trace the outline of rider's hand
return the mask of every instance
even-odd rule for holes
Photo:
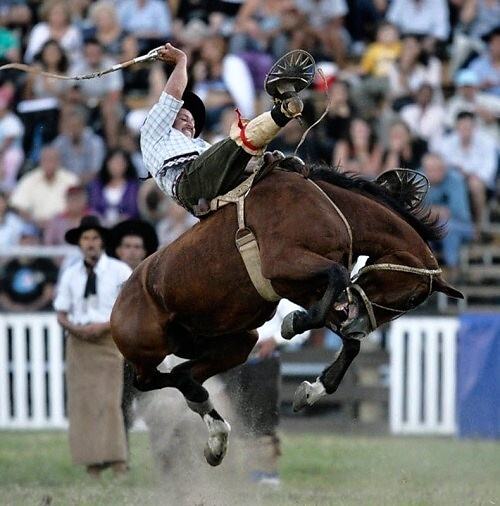
[[[171,43],[167,43],[162,47],[158,51],[158,58],[163,61],[170,64],[176,64],[183,61],[186,62],[187,58],[186,54],[181,50],[175,47]]]

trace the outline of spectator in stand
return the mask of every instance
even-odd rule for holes
[[[93,132],[91,128],[86,126],[88,114],[85,108],[81,106],[77,106],[65,110],[63,113],[61,132],[53,143],[54,148],[59,152],[63,165],[80,179],[81,184],[85,185],[93,179],[102,165],[105,155],[105,145],[103,139]]]
[[[92,22],[92,26],[84,32],[85,39],[96,39],[101,45],[106,55],[118,60],[121,56],[122,44],[126,34],[121,25],[118,15],[117,4],[109,0],[99,0],[91,5],[89,13],[89,17]]]
[[[138,213],[137,200],[139,183],[133,166],[127,153],[121,149],[114,149],[108,153],[98,176],[89,186],[89,203],[91,208],[100,216],[103,223],[107,226],[112,226],[121,221],[131,218],[138,218]]]
[[[482,92],[479,88],[479,81],[478,77],[474,71],[467,69],[460,70],[455,78],[455,85],[458,92],[448,100],[446,108],[446,126],[451,129],[455,125],[458,114],[463,111],[470,111],[476,115],[477,123],[479,128],[489,133],[498,142],[500,142],[500,129],[499,125],[500,115],[500,98],[490,94]]]
[[[480,238],[486,207],[487,191],[493,192],[495,188],[495,181],[498,165],[498,151],[494,140],[485,132],[480,130],[477,126],[474,114],[470,112],[465,111],[458,114],[455,130],[448,135],[436,141],[432,149],[440,154],[447,164],[458,169],[466,178],[471,196],[474,217],[476,228],[476,237]]]
[[[51,308],[54,292],[54,287],[57,279],[58,269],[51,259],[28,255],[22,255],[4,264],[0,277],[0,310],[11,312],[28,312],[46,310]],[[19,246],[36,246],[40,244],[39,230],[33,224],[24,224],[22,228]]]
[[[407,168],[417,170],[421,167],[421,159],[427,150],[427,146],[426,142],[420,139],[412,137],[411,132],[409,128],[403,120],[397,120],[390,125],[389,134],[388,145],[382,157],[382,171],[397,168]]]
[[[363,117],[374,117],[376,114],[376,105],[384,99],[387,93],[388,81],[388,77],[391,65],[394,65],[400,55],[402,46],[397,28],[389,22],[382,22],[377,30],[376,41],[368,45],[368,46],[362,57],[358,71],[362,77],[362,81],[354,87],[353,94],[353,98],[359,110],[363,112]]]
[[[121,93],[123,86],[122,72],[118,70],[96,79],[79,81],[78,85],[87,106],[91,110],[96,124],[94,128],[103,131],[108,147],[116,147],[118,139],[121,116]],[[111,67],[117,62],[106,56],[102,47],[97,39],[87,39],[84,45],[84,58],[76,63],[70,70],[71,75],[87,74]]]
[[[0,13],[0,65],[20,61],[20,41],[17,33],[9,26],[8,21],[5,16]]]
[[[8,204],[8,199],[7,194],[0,191],[0,244],[3,248],[7,248],[18,245],[23,227],[25,223],[18,215],[10,210]]]
[[[426,204],[430,206],[432,214],[439,218],[440,223],[446,224],[447,234],[440,242],[440,246],[445,265],[450,269],[446,277],[451,281],[456,280],[458,273],[460,247],[463,243],[472,239],[473,231],[466,181],[462,174],[454,169],[447,166],[440,155],[430,153],[425,155],[422,162],[423,171],[430,181],[430,188],[426,198]]]
[[[40,14],[43,21],[34,26],[29,35],[24,60],[28,63],[32,63],[36,54],[38,54],[43,46],[49,39],[56,40],[65,50],[71,63],[74,63],[80,57],[82,48],[82,40],[80,31],[71,23],[71,14],[67,2],[63,0],[45,0],[40,9]]]
[[[0,191],[11,192],[15,186],[18,172],[24,160],[24,153],[22,149],[22,140],[24,132],[24,128],[22,123],[18,116],[9,110],[9,103],[12,97],[11,89],[5,88],[0,91]]]
[[[67,333],[66,346],[70,452],[74,464],[86,466],[87,474],[98,479],[104,469],[111,468],[116,476],[127,472],[127,448],[121,404],[123,383],[123,359],[112,338],[110,330],[110,317],[112,308],[122,285],[128,278],[132,271],[125,263],[107,256],[104,252],[105,244],[109,233],[94,216],[85,216],[77,228],[71,229],[65,235],[67,243],[79,246],[83,258],[65,269],[59,281],[54,305],[58,321]]]
[[[124,0],[119,3],[118,11],[121,24],[124,30],[132,34],[147,45],[159,45],[157,41],[168,39],[172,32],[172,22],[169,2],[165,2],[157,0]]]
[[[459,23],[455,30],[451,52],[451,59],[449,71],[452,76],[465,63],[473,51],[479,53],[484,50],[484,44],[481,39],[498,25],[498,21],[500,18],[500,2],[497,0],[454,0],[454,4],[459,4],[460,9],[459,18]]]
[[[122,71],[124,85],[123,88],[123,100],[126,107],[134,112],[139,109],[142,115],[140,123],[142,125],[149,109],[156,101],[162,90],[166,82],[166,76],[161,63],[143,62],[130,66]],[[124,38],[122,45],[121,61],[127,61],[135,58],[140,55],[138,41],[134,36],[129,35]],[[126,122],[130,121],[127,115]]]
[[[39,74],[28,74],[23,94],[24,100],[18,105],[18,110],[23,113],[22,117],[25,127],[24,149],[30,159],[35,163],[39,160],[41,146],[52,142],[58,133],[60,109],[66,93],[71,86],[69,81],[47,77]],[[63,75],[67,75],[68,65],[68,60],[63,49],[57,41],[50,39],[42,47],[40,51],[35,57],[34,66],[41,71]]]
[[[438,41],[443,43],[447,41],[450,32],[449,13],[448,4],[446,0],[392,0],[386,16],[389,21],[397,26],[403,35],[412,34],[419,35],[424,37],[424,46],[429,50],[433,50]]]
[[[229,105],[236,105],[244,117],[253,117],[255,113],[255,90],[250,72],[245,62],[239,56],[227,53],[227,42],[221,35],[215,35],[206,40],[201,50],[200,59],[193,66],[194,85],[193,90],[204,102],[206,109],[206,127],[210,129],[218,123],[222,111]]]
[[[500,25],[498,25],[483,38],[488,44],[488,49],[470,64],[469,68],[476,73],[479,79],[481,89],[485,92],[500,97]]]
[[[374,178],[379,174],[380,170],[382,154],[382,150],[377,141],[374,133],[370,125],[364,120],[360,118],[354,118],[351,122],[348,136],[346,140],[339,140],[335,146],[332,162],[334,165],[338,164],[343,171],[361,174],[369,178]]]
[[[344,18],[348,12],[348,7],[345,0],[295,0],[295,4],[303,18],[301,29],[292,33],[292,39],[291,43],[292,49],[309,49],[319,56],[331,59],[342,67],[346,64],[345,59],[350,41],[350,37],[344,26]]]
[[[445,111],[442,105],[434,100],[434,91],[433,87],[426,83],[422,83],[415,95],[415,103],[404,106],[399,113],[401,118],[408,125],[414,135],[426,141],[442,136],[444,130],[445,116]]]
[[[50,145],[42,150],[39,168],[34,169],[23,176],[11,195],[10,205],[20,213],[23,218],[37,224],[42,230],[49,220],[64,210],[66,193],[69,187],[78,184],[78,177],[61,166],[58,151]]]
[[[163,207],[163,215],[156,225],[156,230],[160,244],[165,245],[169,244],[172,242],[198,222],[198,219],[193,216],[180,206],[176,205],[171,199],[168,199]]]
[[[283,31],[283,13],[294,3],[290,0],[247,0],[242,6],[237,15],[235,20],[230,43],[230,52],[238,54],[246,51],[269,54],[276,59],[288,51],[289,41],[287,34]]]
[[[441,83],[442,67],[440,61],[435,57],[430,55],[423,49],[421,44],[417,38],[412,36],[408,36],[404,38],[401,54],[397,61],[390,65],[388,73],[389,83],[389,96],[393,104],[394,109],[398,111],[402,106],[406,105],[412,101],[412,96],[424,82],[431,85],[436,93],[441,93]]]
[[[88,198],[86,190],[83,186],[70,186],[66,192],[66,205],[65,210],[57,215],[51,220],[47,224],[44,231],[44,244],[49,245],[60,245],[64,244],[64,238],[65,234],[69,229],[77,227],[83,217],[89,214]]]
[[[322,125],[327,138],[326,142],[331,146],[332,151],[335,141],[341,140],[347,140],[349,134],[349,130],[352,118],[357,114],[357,110],[351,102],[349,95],[349,87],[346,81],[336,80],[332,85],[330,92],[330,107]]]

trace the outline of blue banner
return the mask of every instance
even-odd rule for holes
[[[500,314],[464,314],[461,318],[458,339],[457,394],[457,411],[458,433],[462,437],[500,438]]]

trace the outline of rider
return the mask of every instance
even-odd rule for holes
[[[303,104],[293,87],[284,92],[275,92],[273,108],[248,122],[241,119],[238,111],[238,121],[232,125],[229,138],[211,145],[198,137],[203,127],[205,119],[205,108],[200,98],[193,93],[185,91],[188,82],[187,71],[187,56],[183,51],[168,43],[158,51],[158,58],[175,66],[169,77],[159,100],[150,111],[141,131],[141,147],[146,167],[161,189],[195,215],[199,210],[198,206],[200,199],[210,200],[231,190],[241,182],[244,170],[251,157],[262,154],[265,147],[291,119],[301,115],[303,108]]]

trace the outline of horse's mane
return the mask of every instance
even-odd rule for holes
[[[440,239],[445,235],[445,227],[439,223],[438,218],[431,217],[431,213],[429,208],[423,205],[418,206],[415,210],[410,211],[399,202],[392,197],[383,187],[356,174],[350,173],[341,173],[337,168],[333,168],[323,164],[317,164],[310,167],[309,178],[316,181],[323,181],[347,190],[358,192],[384,205],[394,211],[410,225],[427,242]]]

